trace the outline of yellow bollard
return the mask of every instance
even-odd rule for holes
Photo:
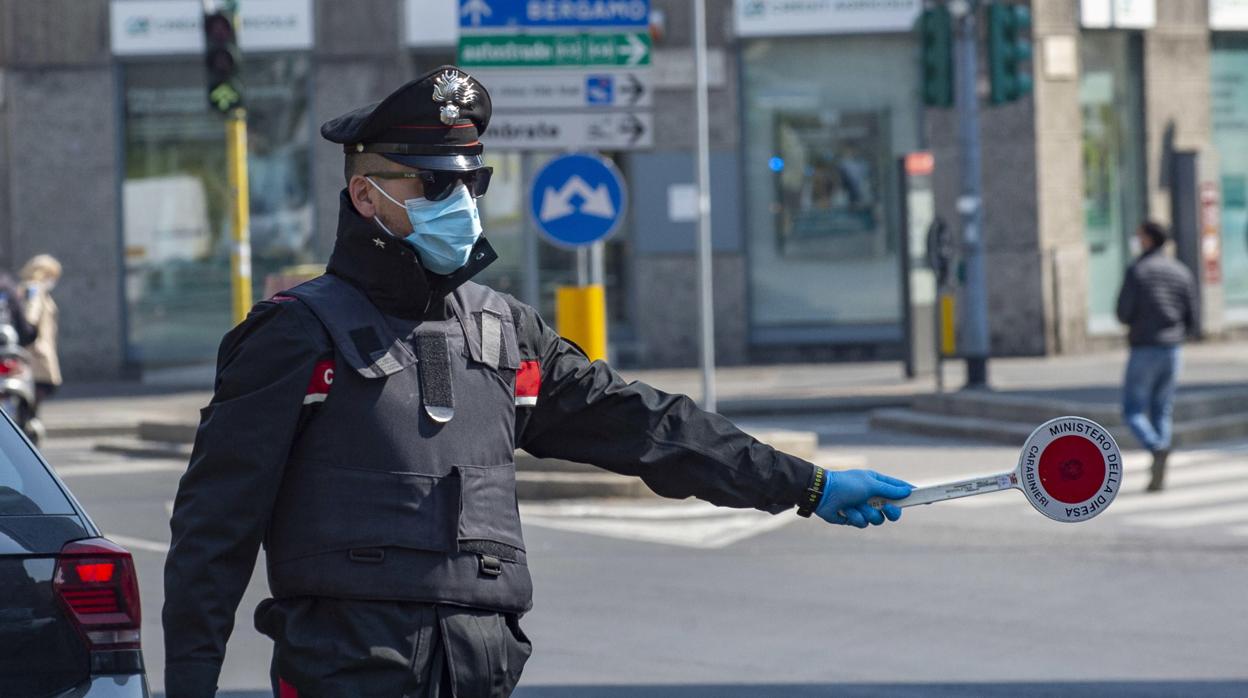
[[[941,352],[942,356],[953,357],[956,353],[956,333],[955,296],[950,293],[941,293],[940,298],[940,340]]]
[[[586,354],[591,361],[606,359],[607,349],[606,314],[605,288],[601,285],[578,286],[561,286],[556,289],[556,320],[557,330],[560,335],[578,345]]]

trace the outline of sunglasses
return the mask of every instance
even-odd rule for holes
[[[476,169],[464,171],[440,170],[423,170],[404,172],[384,172],[367,174],[364,176],[379,179],[420,179],[423,186],[424,198],[431,201],[441,201],[448,197],[459,182],[463,182],[468,191],[473,198],[478,198],[486,194],[492,175],[493,167],[482,167]]]

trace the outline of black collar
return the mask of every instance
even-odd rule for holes
[[[340,195],[340,211],[336,241],[326,271],[346,280],[362,290],[375,305],[386,314],[407,318],[422,319],[430,315],[444,316],[444,298],[498,258],[497,254],[483,236],[474,247],[467,265],[448,276],[438,275],[423,269],[414,250],[408,243],[385,232],[374,221],[363,218],[354,208],[345,189]]]

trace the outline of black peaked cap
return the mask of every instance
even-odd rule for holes
[[[489,94],[479,81],[455,66],[444,65],[403,85],[381,101],[354,110],[324,123],[321,127],[322,136],[332,142],[342,144],[346,153],[375,152],[406,166],[423,169],[466,170],[480,167],[482,147],[479,138],[486,131],[492,110]]]

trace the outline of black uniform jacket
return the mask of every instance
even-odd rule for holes
[[[203,411],[189,466],[180,483],[171,520],[172,542],[165,569],[164,626],[168,673],[187,685],[214,686],[240,599],[249,581],[283,475],[288,451],[326,386],[323,370],[334,362],[333,343],[305,304],[279,295],[256,305],[247,318],[224,337],[219,350],[214,398]],[[586,462],[617,473],[641,477],[657,494],[673,498],[696,497],[718,505],[781,512],[796,505],[811,482],[814,465],[760,443],[733,426],[726,418],[699,410],[688,397],[666,394],[640,382],[627,383],[603,361],[590,362],[574,345],[560,338],[533,309],[507,297],[516,316],[522,359],[540,364],[540,388],[535,406],[516,407],[516,445],[535,456]],[[361,288],[384,313],[402,317],[443,318],[450,312],[444,296],[496,258],[488,243],[479,243],[466,267],[449,278],[425,273],[411,248],[358,215],[343,192],[337,241],[327,270]]]
[[[1120,321],[1129,326],[1129,342],[1131,346],[1170,346],[1182,343],[1186,337],[1198,333],[1200,315],[1199,298],[1192,273],[1183,263],[1166,255],[1160,247],[1155,247],[1140,256],[1126,271],[1117,301],[1117,315]]]

